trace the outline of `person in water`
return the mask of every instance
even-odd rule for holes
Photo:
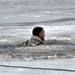
[[[28,46],[34,46],[43,45],[44,44],[45,32],[43,28],[41,27],[35,27],[32,32],[32,37],[30,39],[23,43],[23,45]]]

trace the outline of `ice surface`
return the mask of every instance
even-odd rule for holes
[[[4,60],[0,60],[0,65],[4,65],[15,66],[31,67],[38,68],[49,68],[58,69],[62,69],[66,70],[64,69],[69,70],[75,70],[75,64],[74,63],[75,59],[74,58],[72,59],[67,59],[63,60],[65,59],[57,60],[58,59],[54,60],[41,60],[27,61],[13,60],[14,61],[10,60],[11,61]],[[48,70],[34,69],[19,68],[9,67],[2,67],[0,66],[0,75],[14,75],[12,74],[17,75],[39,75],[37,74],[42,75],[74,75],[75,73],[75,72],[68,71],[64,71],[60,70],[62,71],[58,70]]]

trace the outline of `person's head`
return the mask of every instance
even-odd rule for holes
[[[45,36],[45,32],[43,28],[41,27],[35,27],[32,32],[33,36],[37,36],[43,40],[44,41]]]

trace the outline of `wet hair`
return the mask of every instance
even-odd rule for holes
[[[32,32],[32,33],[34,36],[38,36],[39,34],[43,29],[42,27],[35,27]]]

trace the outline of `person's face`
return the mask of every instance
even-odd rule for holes
[[[44,29],[39,33],[39,37],[44,41],[45,35],[45,33]]]

